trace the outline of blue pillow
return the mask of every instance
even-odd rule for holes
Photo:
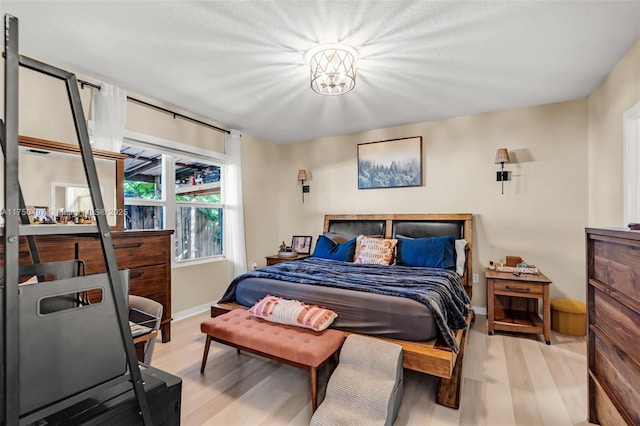
[[[356,242],[355,238],[341,244],[337,244],[329,238],[321,234],[318,239],[313,253],[313,257],[349,262],[353,262],[355,250]]]
[[[397,264],[407,266],[431,267],[445,269],[455,269],[455,237],[450,236],[441,237],[409,239],[398,237],[397,253]]]

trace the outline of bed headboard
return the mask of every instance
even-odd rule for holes
[[[467,242],[465,271],[461,279],[470,298],[472,294],[472,242],[473,230],[472,221],[473,215],[465,213],[459,214],[376,214],[354,215],[325,215],[324,232],[335,232],[351,236],[364,235],[390,238],[401,236],[413,238],[436,237],[453,235],[457,239],[464,238]]]

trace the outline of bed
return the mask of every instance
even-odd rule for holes
[[[216,316],[239,307],[247,308],[267,293],[334,308],[341,314],[331,327],[387,340],[401,345],[404,350],[404,367],[441,378],[436,402],[458,409],[461,389],[461,373],[468,332],[468,326],[473,320],[473,311],[464,309],[462,318],[450,332],[442,331],[442,319],[437,309],[427,309],[424,302],[410,295],[398,295],[384,291],[343,288],[342,281],[348,281],[350,285],[357,285],[359,277],[351,274],[350,269],[374,269],[369,265],[334,265],[328,260],[312,258],[264,268],[240,280],[234,280],[219,303],[212,307],[211,314]],[[361,234],[374,237],[414,239],[418,238],[451,236],[467,242],[464,252],[464,263],[455,271],[434,271],[426,281],[454,281],[458,283],[452,290],[438,290],[445,293],[460,291],[471,299],[472,231],[472,214],[397,214],[393,215],[325,215],[324,232],[326,236],[341,235],[347,239]],[[390,274],[401,276],[421,276],[424,272],[401,266],[383,267]],[[321,287],[314,285],[301,285],[322,270],[331,270],[329,278],[323,275],[322,279],[329,282]],[[444,317],[448,318],[453,314],[447,313]]]

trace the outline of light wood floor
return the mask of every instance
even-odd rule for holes
[[[552,333],[552,345],[543,344],[542,336],[501,334],[486,335],[486,317],[478,316],[471,332],[465,357],[463,393],[460,410],[454,410],[435,404],[436,378],[405,370],[404,398],[395,425],[486,425],[490,426],[517,425],[586,425],[587,397],[586,339]],[[237,355],[236,350],[213,342],[209,354],[207,367],[204,376],[199,372],[205,340],[199,329],[200,322],[209,317],[207,312],[173,323],[171,343],[156,343],[152,365],[182,378],[182,425],[308,425],[311,416],[308,372],[245,353]],[[323,369],[319,378],[321,388],[325,386],[330,369]]]

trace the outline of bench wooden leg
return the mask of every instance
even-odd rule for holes
[[[204,372],[208,356],[209,348],[210,348],[210,344],[212,340],[211,336],[207,335],[202,362],[201,365],[200,373],[203,374]]]
[[[312,406],[312,412],[316,412],[315,411],[317,407],[317,371],[316,367],[309,367],[310,377],[311,392]]]

